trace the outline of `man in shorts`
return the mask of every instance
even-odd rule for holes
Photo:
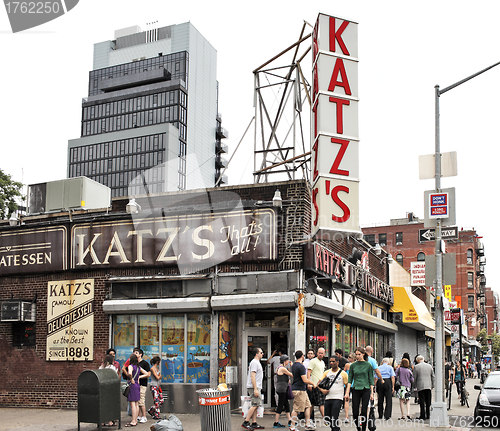
[[[242,425],[242,427],[248,430],[263,429],[264,427],[257,424],[256,420],[257,418],[257,410],[262,404],[261,394],[263,377],[263,370],[261,362],[264,353],[261,348],[254,348],[254,357],[249,366],[246,385],[248,394],[251,398],[251,406],[248,412],[245,420]]]
[[[326,365],[324,361],[325,352],[325,348],[318,348],[317,356],[309,362],[307,369],[307,378],[309,379],[317,385],[321,379],[322,376],[325,371]],[[317,388],[308,387],[310,401],[314,410],[314,406],[318,406],[319,409],[322,416],[324,416],[324,411],[325,395]]]
[[[296,431],[295,423],[297,418],[297,413],[304,412],[305,418],[307,425],[306,430],[312,430],[314,429],[309,422],[311,409],[311,404],[307,392],[307,385],[310,384],[314,389],[316,386],[312,381],[307,378],[307,371],[303,364],[304,359],[304,355],[302,351],[298,350],[295,354],[296,360],[292,367],[293,380],[292,385],[292,389],[294,397],[293,404],[293,408],[290,431]]]
[[[140,348],[135,348],[133,353],[135,353],[138,359],[139,364],[138,365],[148,373],[147,376],[142,375],[139,379],[140,387],[140,399],[138,404],[139,406],[139,415],[137,421],[141,423],[147,423],[145,404],[145,399],[148,383],[148,379],[151,374],[150,370],[150,366],[148,362],[143,359],[144,351]]]

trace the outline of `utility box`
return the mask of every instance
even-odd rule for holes
[[[103,423],[119,420],[119,430],[121,426],[120,398],[121,394],[120,385],[120,380],[116,372],[111,369],[99,369],[97,370],[86,370],[81,373],[78,379],[77,385],[78,397],[78,430],[80,431],[80,422],[91,423],[96,423],[100,431]]]
[[[82,176],[58,181],[29,185],[28,192],[28,214],[32,214],[61,211],[109,208],[111,201],[111,189],[91,179]]]

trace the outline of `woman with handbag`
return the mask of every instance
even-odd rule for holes
[[[395,386],[396,396],[400,402],[401,415],[403,416],[398,420],[410,419],[410,409],[411,403],[410,403],[412,383],[413,383],[413,374],[410,368],[410,363],[408,359],[404,357],[401,362],[400,366],[396,371],[396,382]],[[407,407],[407,416],[405,417],[404,407],[405,403]],[[399,389],[396,389],[398,382],[400,383]]]
[[[368,361],[368,355],[363,347],[357,347],[355,351],[356,361],[350,365],[347,387],[344,399],[349,400],[349,395],[352,389],[352,402],[353,420],[358,431],[366,431],[367,423],[368,405],[370,400],[373,401],[374,397],[373,392],[374,384],[373,367]],[[361,408],[361,418],[360,415],[360,406]]]
[[[321,377],[320,383],[318,384],[318,388],[325,396],[325,401],[324,408],[326,423],[327,425],[329,423],[332,431],[340,431],[339,422],[339,415],[344,398],[344,387],[348,381],[348,374],[339,367],[339,361],[337,356],[330,357],[330,363],[331,369],[327,370]]]
[[[132,413],[132,419],[130,423],[125,424],[125,427],[131,427],[137,425],[137,419],[139,412],[140,388],[139,379],[141,374],[146,376],[149,374],[140,367],[139,368],[137,355],[134,352],[129,359],[129,365],[126,369],[129,386],[130,387],[129,392],[127,398],[130,404]]]
[[[279,422],[280,414],[285,410],[289,424],[291,420],[288,391],[291,395],[291,387],[289,391],[288,388],[290,387],[289,378],[294,376],[287,368],[290,363],[290,358],[286,355],[280,355],[280,364],[276,372],[276,384],[275,389],[278,396],[278,403],[275,415],[275,421],[272,428],[285,428],[285,426]]]

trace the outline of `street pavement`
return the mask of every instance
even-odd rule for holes
[[[43,431],[78,431],[78,413],[76,409],[70,410],[15,408],[0,408],[0,431],[22,430]],[[474,384],[479,384],[479,379],[468,379],[466,387],[470,394],[469,408],[461,406],[455,388],[452,398],[452,405],[448,413],[451,430],[474,430],[473,412],[477,397],[479,392],[473,388]],[[398,421],[401,414],[399,406],[399,400],[393,397],[393,408],[391,420],[387,421],[376,420],[377,431],[413,429],[432,430],[441,430],[444,428],[430,427],[429,420],[423,421],[415,420]],[[180,414],[176,415],[181,421],[185,431],[220,431],[205,428],[201,426],[200,416],[191,414]],[[274,415],[270,410],[265,412],[264,417],[258,419],[258,423],[269,429],[273,429]],[[241,426],[243,420],[240,412],[231,414],[231,431],[244,430]],[[147,431],[156,422],[149,419],[147,423],[138,425],[132,428],[137,431]],[[411,399],[411,417],[416,418],[419,414],[419,406]],[[97,430],[96,424],[80,423],[80,431]],[[341,430],[355,431],[355,427],[351,420],[341,425]],[[329,426],[323,425],[321,420],[316,420],[316,431],[329,431]],[[131,420],[124,411],[122,417],[122,429],[126,429],[124,425]],[[118,426],[104,427],[103,430],[117,430]],[[286,418],[283,414],[280,421],[286,425]],[[315,418],[322,418],[316,409]],[[345,418],[343,410],[340,417]],[[303,425],[299,430],[304,430]]]

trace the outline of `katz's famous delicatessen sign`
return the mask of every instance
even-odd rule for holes
[[[93,359],[94,306],[94,279],[79,279],[81,280],[48,281],[47,308],[47,344],[46,361],[84,361]]]

